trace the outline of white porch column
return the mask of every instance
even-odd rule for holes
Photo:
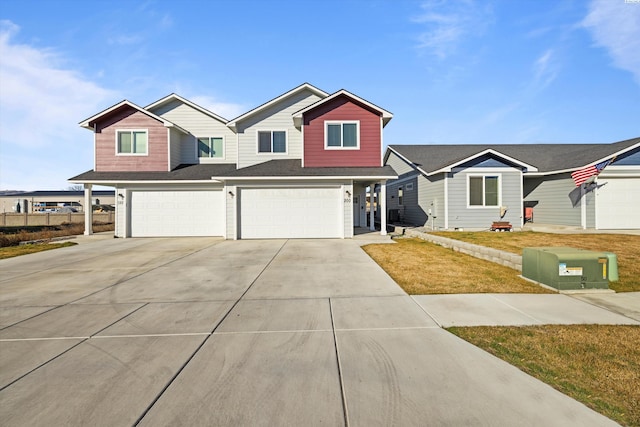
[[[92,226],[93,218],[92,193],[92,184],[84,184],[84,200],[85,228],[84,235],[93,235],[93,230]]]
[[[580,193],[581,197],[580,201],[581,205],[581,225],[582,229],[586,229],[587,227],[587,215],[586,208],[587,210],[586,197],[586,191],[585,184],[581,184],[580,189]]]
[[[387,234],[387,221],[386,198],[386,181],[382,181],[380,184],[380,194],[379,201],[381,208],[381,213],[380,217],[381,223],[381,230],[380,234],[384,236]]]
[[[369,187],[370,189],[369,193],[370,199],[370,210],[369,214],[370,218],[369,225],[369,230],[371,231],[375,231],[375,226],[374,222],[375,216],[374,202],[375,196],[374,198],[375,192],[375,185],[373,182]]]

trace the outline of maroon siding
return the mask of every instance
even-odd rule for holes
[[[381,150],[381,120],[380,115],[344,96],[340,96],[335,99],[319,106],[304,114],[303,122],[304,128],[304,167],[382,167]],[[360,120],[360,150],[325,150],[325,123],[329,120]]]
[[[168,171],[168,135],[167,128],[160,122],[139,111],[129,107],[123,107],[102,118],[96,123],[95,148],[96,154],[95,171]],[[115,132],[120,129],[148,129],[148,155],[136,156],[116,155],[116,139]]]

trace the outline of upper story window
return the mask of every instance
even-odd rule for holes
[[[222,137],[197,137],[198,145],[198,158],[224,158],[224,141]]]
[[[287,151],[286,131],[257,131],[258,139],[258,153],[286,153]]]
[[[398,189],[398,205],[403,205],[403,192],[404,194],[403,188],[401,185]]]
[[[148,134],[147,130],[116,130],[116,151],[118,155],[148,155]]]
[[[325,149],[358,149],[360,144],[359,121],[325,121]]]
[[[468,176],[468,202],[470,207],[497,207],[500,203],[500,175],[482,175],[480,176]]]

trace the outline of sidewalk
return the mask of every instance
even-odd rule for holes
[[[640,325],[640,292],[633,293],[578,295],[548,294],[469,294],[434,295],[416,295],[412,297],[441,327],[464,326],[515,326],[553,324],[613,324]]]

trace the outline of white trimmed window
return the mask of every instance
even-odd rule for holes
[[[496,207],[500,205],[501,193],[500,175],[468,175],[468,203],[470,207]]]
[[[116,130],[116,153],[119,155],[148,155],[148,134],[147,130]]]
[[[286,131],[257,131],[257,137],[258,153],[287,153]]]
[[[398,189],[398,205],[402,206],[403,204],[403,193],[404,191],[402,186],[401,185]]]
[[[359,121],[325,121],[325,149],[359,149],[360,143],[360,138]]]
[[[198,147],[198,158],[224,158],[224,139],[221,137],[197,137]]]

